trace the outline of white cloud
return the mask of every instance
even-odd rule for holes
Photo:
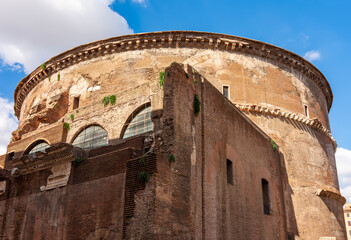
[[[0,97],[0,155],[5,154],[7,149],[7,145],[9,144],[11,137],[11,133],[15,130],[17,129],[17,125],[18,123],[14,115],[13,114],[13,102],[9,102],[7,99],[3,98]]]
[[[20,62],[24,67],[24,71],[28,73],[50,58],[62,52],[85,43],[119,35],[134,33],[124,18],[108,7],[115,0],[12,0],[9,1],[1,1],[0,16],[0,57],[4,63],[12,66]]]
[[[303,56],[306,60],[311,61],[317,60],[321,59],[321,53],[319,51],[315,50],[310,50],[312,51],[305,52],[307,53]]]
[[[351,203],[351,150],[346,149],[342,148],[338,148],[336,154],[335,153],[336,159],[337,167],[340,186],[342,195],[347,199],[347,201]]]
[[[141,3],[145,2],[145,0],[131,0],[134,2]]]

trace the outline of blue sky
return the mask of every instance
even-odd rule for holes
[[[307,58],[326,76],[332,88],[334,95],[334,102],[329,116],[330,118],[332,134],[338,143],[339,149],[337,154],[338,164],[342,167],[340,185],[345,189],[349,186],[348,195],[351,200],[351,178],[345,177],[351,175],[351,167],[348,161],[351,161],[351,128],[349,124],[351,117],[351,112],[347,109],[351,101],[351,84],[349,71],[351,67],[351,47],[350,43],[351,33],[351,18],[349,13],[351,9],[351,1],[299,0],[284,1],[280,0],[263,1],[253,0],[240,1],[230,0],[180,0],[174,1],[158,0],[32,0],[13,0],[0,3],[0,97],[3,103],[11,105],[14,90],[18,82],[29,72],[46,60],[57,54],[75,46],[96,40],[123,34],[155,31],[174,30],[192,30],[224,33],[259,40],[284,48]],[[0,109],[0,116],[14,122],[7,106],[6,111]],[[6,131],[6,122],[0,120],[0,131]],[[0,139],[0,146],[5,141]]]

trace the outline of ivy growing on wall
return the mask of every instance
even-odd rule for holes
[[[193,108],[194,106],[194,112],[195,116],[199,116],[197,115],[199,114],[201,109],[200,110],[201,103],[197,94],[195,94],[194,97]]]
[[[58,82],[60,79],[60,73],[58,73],[57,78]]]
[[[102,101],[103,105],[106,106],[108,105],[110,101],[109,96],[105,96]]]
[[[271,139],[270,142],[274,151],[276,151],[277,147],[277,146],[274,141],[275,140]]]
[[[146,171],[141,171],[138,175],[138,176],[140,180],[141,181],[145,184],[146,183],[149,181],[149,173],[145,172]]]
[[[144,166],[145,166],[146,162],[146,159],[147,155],[145,154],[143,155],[142,155],[141,159],[139,161],[140,164]]]
[[[46,63],[44,63],[39,67],[43,70],[46,68]]]
[[[85,160],[82,158],[77,158],[73,161],[73,165],[76,166],[77,166]]]
[[[175,162],[175,156],[173,154],[169,154],[168,157],[169,161],[169,165],[170,164]]]
[[[71,114],[70,117],[70,118],[73,123],[74,119],[74,114]]]
[[[67,132],[70,128],[70,124],[66,122],[64,124],[64,128]]]
[[[164,85],[165,72],[163,71],[164,72],[160,72],[159,75],[159,83],[160,87],[162,87],[163,89]]]
[[[111,105],[114,105],[116,102],[116,96],[115,95],[111,95],[110,97],[109,95],[109,101]]]

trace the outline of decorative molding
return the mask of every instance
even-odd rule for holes
[[[70,144],[66,143],[59,143],[46,149],[45,153],[41,152],[37,152],[33,155],[25,155],[19,158],[12,159],[12,165],[14,170],[13,172],[13,176],[16,177],[45,169],[51,168],[57,165],[61,165],[67,163],[71,164],[76,158],[80,158],[84,155],[84,151],[82,149],[75,147]]]
[[[67,185],[69,178],[71,170],[71,166],[72,166],[71,162],[67,162],[62,164],[53,166],[51,169],[52,174],[48,177],[46,186],[41,186],[39,190],[44,191],[60,187],[65,186]]]
[[[280,117],[295,121],[305,125],[314,129],[324,134],[332,141],[335,150],[337,148],[337,144],[335,139],[332,136],[329,130],[316,118],[311,119],[301,114],[294,113],[288,112],[290,111],[283,110],[277,107],[271,107],[263,106],[252,104],[238,104],[234,103],[235,106],[239,109],[244,112],[255,113],[277,117]]]
[[[321,72],[312,64],[296,54],[281,48],[269,44],[254,40],[228,35],[202,32],[182,31],[171,31],[169,32],[158,32],[129,35],[111,38],[91,43],[77,47],[54,57],[46,62],[46,68],[42,69],[39,67],[30,74],[20,81],[15,91],[15,104],[14,109],[17,116],[20,117],[20,113],[21,107],[25,98],[28,94],[37,84],[53,74],[58,72],[63,69],[83,61],[115,53],[128,51],[157,48],[188,48],[211,49],[248,54],[265,58],[275,62],[278,62],[292,68],[305,74],[321,89],[325,96],[329,110],[333,100],[333,95],[329,83]]]
[[[316,194],[317,196],[324,197],[336,200],[339,202],[343,205],[346,203],[346,199],[341,195],[339,191],[332,190],[326,189],[317,189]]]

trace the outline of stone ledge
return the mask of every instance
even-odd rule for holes
[[[302,114],[292,113],[285,110],[281,110],[280,108],[276,107],[272,108],[272,107],[263,106],[252,104],[234,104],[237,108],[244,112],[249,112],[258,113],[264,115],[268,115],[276,117],[280,117],[292,120],[301,123],[314,129],[324,134],[332,141],[334,148],[335,151],[337,147],[337,145],[336,140],[333,138],[329,130],[316,118],[311,119],[304,116]]]
[[[343,206],[346,202],[346,199],[341,195],[339,191],[328,189],[317,189],[316,194],[317,196],[324,197],[336,200],[342,204]]]
[[[20,117],[20,112],[23,101],[30,91],[41,81],[55,73],[74,64],[90,59],[119,52],[157,48],[193,48],[210,49],[234,52],[238,52],[266,58],[283,64],[306,74],[316,85],[320,87],[326,98],[328,109],[330,109],[333,101],[333,95],[329,84],[322,73],[313,65],[298,55],[284,49],[258,41],[229,35],[202,32],[180,31],[172,31],[170,32],[158,32],[121,36],[94,42],[74,48],[54,57],[46,62],[46,68],[42,69],[39,67],[30,74],[20,81],[15,91],[15,104],[14,109],[17,116]]]

